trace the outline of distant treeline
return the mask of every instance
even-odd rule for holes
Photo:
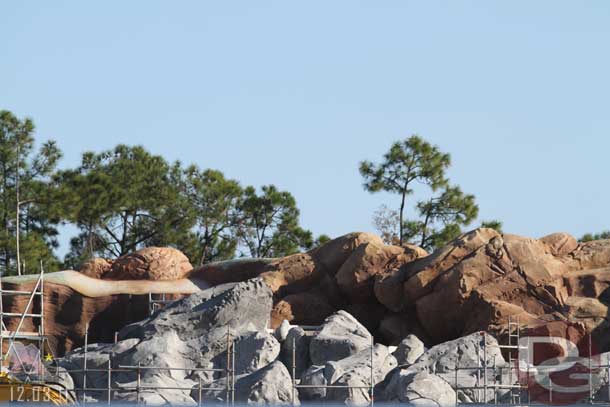
[[[0,272],[7,275],[23,272],[37,272],[39,261],[43,261],[48,269],[73,268],[93,256],[114,258],[146,246],[173,246],[184,252],[195,265],[239,256],[264,257],[280,256],[311,248],[329,239],[323,235],[316,238],[299,225],[299,210],[293,195],[270,184],[261,187],[243,186],[237,181],[225,178],[222,172],[177,162],[171,163],[139,146],[119,145],[108,151],[83,153],[79,167],[59,171],[57,166],[62,154],[57,144],[50,140],[35,151],[34,124],[30,118],[20,119],[8,111],[0,111],[0,216],[2,228],[0,234]],[[71,238],[69,251],[63,260],[57,257],[55,250],[58,246],[58,226],[67,223],[75,225],[79,232]]]
[[[34,123],[30,118],[20,119],[8,111],[0,111],[0,272],[6,275],[36,271],[41,260],[50,271],[62,268],[77,268],[83,261],[92,257],[115,258],[146,246],[173,246],[184,252],[194,265],[241,256],[258,257],[278,257],[313,248],[330,239],[325,235],[316,236],[299,225],[299,210],[294,196],[269,184],[261,187],[243,186],[236,180],[228,179],[219,171],[176,162],[172,163],[140,146],[119,145],[108,151],[84,153],[77,168],[60,170],[56,167],[62,155],[55,141],[48,141],[35,150]],[[362,161],[359,167],[364,189],[372,193],[383,191],[396,194],[400,199],[393,209],[385,205],[373,214],[373,225],[387,244],[415,244],[431,251],[455,238],[478,217],[479,209],[474,195],[465,193],[448,179],[446,173],[451,164],[450,155],[415,135],[393,144],[380,162]],[[71,224],[78,228],[78,235],[71,237],[69,252],[62,260],[54,253],[58,246],[58,225]],[[581,241],[610,238],[610,232],[583,235]],[[502,222],[490,220],[477,225],[501,230]]]

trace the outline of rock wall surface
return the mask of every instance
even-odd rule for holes
[[[81,343],[85,323],[91,323],[93,337],[106,340],[122,326],[146,316],[145,298],[137,297],[149,292],[185,295],[198,292],[207,287],[246,281],[258,277],[271,289],[273,301],[270,317],[270,328],[276,328],[286,321],[292,324],[319,325],[330,315],[342,309],[352,315],[383,344],[396,345],[409,334],[414,334],[429,346],[483,330],[501,335],[509,318],[520,321],[524,326],[536,326],[552,321],[581,322],[603,348],[610,347],[608,331],[608,306],[610,299],[610,239],[579,244],[570,234],[558,233],[537,239],[499,233],[491,229],[477,229],[463,235],[431,254],[411,244],[403,247],[384,245],[378,236],[366,233],[351,233],[334,239],[314,250],[275,259],[243,259],[207,264],[193,271],[185,257],[174,249],[155,248],[145,249],[112,262],[100,259],[93,260],[83,267],[82,273],[67,271],[48,274],[45,291],[46,329],[60,354]],[[3,278],[5,285],[20,289],[34,283],[33,276]],[[22,312],[23,299],[4,299],[5,311]]]

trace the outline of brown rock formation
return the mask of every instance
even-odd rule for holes
[[[145,316],[139,295],[158,293],[188,294],[211,285],[242,281],[260,276],[274,291],[271,327],[276,327],[285,319],[294,324],[318,325],[330,314],[340,309],[350,312],[385,342],[394,344],[410,333],[414,333],[430,345],[481,330],[502,333],[509,318],[520,321],[522,325],[533,327],[556,321],[576,323],[595,335],[597,343],[610,347],[608,331],[608,305],[610,301],[610,240],[575,244],[574,238],[564,233],[534,239],[508,234],[501,235],[493,229],[478,229],[466,233],[430,255],[416,246],[385,246],[377,236],[364,233],[351,233],[333,240],[314,250],[277,259],[243,259],[209,264],[190,272],[190,265],[182,254],[172,249],[149,248],[119,259],[107,270],[108,262],[95,260],[83,265],[83,273],[67,271],[49,274],[50,284],[45,288],[49,304],[44,303],[50,326],[46,327],[59,351],[81,344],[84,323],[91,322],[92,338],[109,339],[112,333],[127,323]],[[3,279],[18,286],[24,284],[28,277]],[[5,309],[22,312],[18,304],[5,301]],[[102,279],[88,278],[88,274]]]
[[[115,333],[127,324],[141,320],[148,316],[148,293],[165,293],[167,299],[176,299],[208,287],[207,283],[194,279],[184,279],[169,281],[113,281],[94,279],[72,270],[45,274],[44,289],[44,330],[54,355],[59,356],[72,349],[83,345],[86,324],[89,324],[89,342],[112,342]],[[3,290],[31,291],[36,284],[37,274],[18,277],[7,277],[2,279]],[[29,296],[2,295],[2,304],[5,312],[18,313],[24,312]],[[38,332],[40,318],[24,318],[20,332]],[[40,297],[36,295],[28,312],[39,313],[41,308]],[[9,331],[16,329],[19,319],[6,317],[5,322]]]
[[[114,261],[102,258],[92,258],[92,259],[85,261],[80,267],[79,271],[83,274],[89,277],[93,278],[102,279],[110,270]]]
[[[103,278],[113,280],[174,280],[186,277],[193,268],[188,259],[183,253],[176,249],[167,247],[148,247],[118,258],[112,265],[109,271],[104,274]]]

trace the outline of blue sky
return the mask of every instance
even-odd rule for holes
[[[274,184],[293,193],[300,206],[303,225],[317,233],[337,235],[356,230],[372,230],[371,215],[382,203],[397,207],[397,198],[386,194],[371,195],[363,191],[357,165],[361,159],[378,160],[393,142],[416,132],[452,155],[451,180],[477,197],[482,219],[501,219],[506,231],[535,237],[559,230],[576,234],[610,228],[609,152],[610,148],[610,52],[610,6],[609,2],[527,1],[316,1],[298,2],[276,1],[141,1],[119,2],[20,1],[0,5],[0,107],[35,119],[39,140],[56,139],[64,152],[63,167],[77,165],[82,151],[109,149],[118,143],[139,144],[170,159],[218,169],[248,185]]]

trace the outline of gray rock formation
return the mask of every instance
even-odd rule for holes
[[[332,388],[327,390],[318,388],[304,388],[299,390],[303,399],[314,400],[322,400],[350,404],[365,404],[370,402],[371,374],[373,386],[382,382],[386,377],[397,365],[395,357],[391,354],[386,346],[378,344],[374,346],[372,356],[372,372],[371,368],[371,352],[370,348],[338,361],[331,361],[322,366],[314,366],[307,371],[301,379],[301,384],[313,386],[323,385],[344,386],[352,388]]]
[[[330,316],[326,319],[320,332],[312,338],[310,346],[310,354],[311,360],[314,365],[321,365],[329,361],[336,361],[357,353],[371,346],[372,337],[368,330],[351,315],[346,312],[341,310]]]
[[[423,354],[425,350],[424,343],[416,336],[411,334],[401,341],[396,350],[393,354],[396,358],[399,366],[406,366],[411,365]]]
[[[293,403],[292,380],[287,369],[281,362],[276,361],[257,371],[250,374],[237,376],[235,379],[235,400],[255,404],[284,405]],[[208,387],[213,387],[224,390],[202,390],[202,401],[225,402],[227,397],[225,377],[210,384]],[[195,400],[199,400],[199,387],[195,386],[191,392],[191,398]],[[298,392],[294,392],[294,403],[299,404]]]
[[[384,392],[385,396],[383,401],[407,403],[414,405],[447,406],[454,406],[456,401],[456,395],[454,390],[445,380],[438,376],[425,371],[415,372],[410,372],[406,370],[396,370]]]
[[[310,367],[311,363],[309,352],[309,349],[311,337],[306,335],[306,332],[300,327],[291,327],[284,341],[281,346],[280,359],[288,369],[292,376],[293,352],[293,344],[295,351],[294,350],[296,377],[298,378]]]
[[[227,337],[234,341],[236,375],[247,375],[259,371],[277,359],[280,349],[280,343],[266,331],[272,306],[272,291],[259,278],[240,283],[214,287],[168,305],[146,320],[125,327],[119,334],[121,341],[116,344],[91,344],[87,350],[87,368],[92,369],[105,369],[110,357],[114,366],[136,366],[181,367],[189,370],[142,369],[141,374],[141,387],[184,387],[186,390],[148,390],[142,392],[141,397],[152,403],[161,400],[174,404],[188,404],[196,402],[190,397],[191,388],[201,382],[206,385],[220,378],[224,372],[201,372],[194,369],[225,369],[227,365]],[[67,354],[60,364],[67,369],[82,369],[85,351],[81,348]],[[112,376],[113,387],[135,387],[136,373],[132,372],[115,372]],[[107,373],[91,372],[87,374],[87,387],[107,387]],[[135,391],[116,391],[117,400],[136,401]],[[77,387],[82,387],[82,374],[72,375]],[[107,397],[104,391],[100,394],[90,394],[94,399],[103,400]]]

